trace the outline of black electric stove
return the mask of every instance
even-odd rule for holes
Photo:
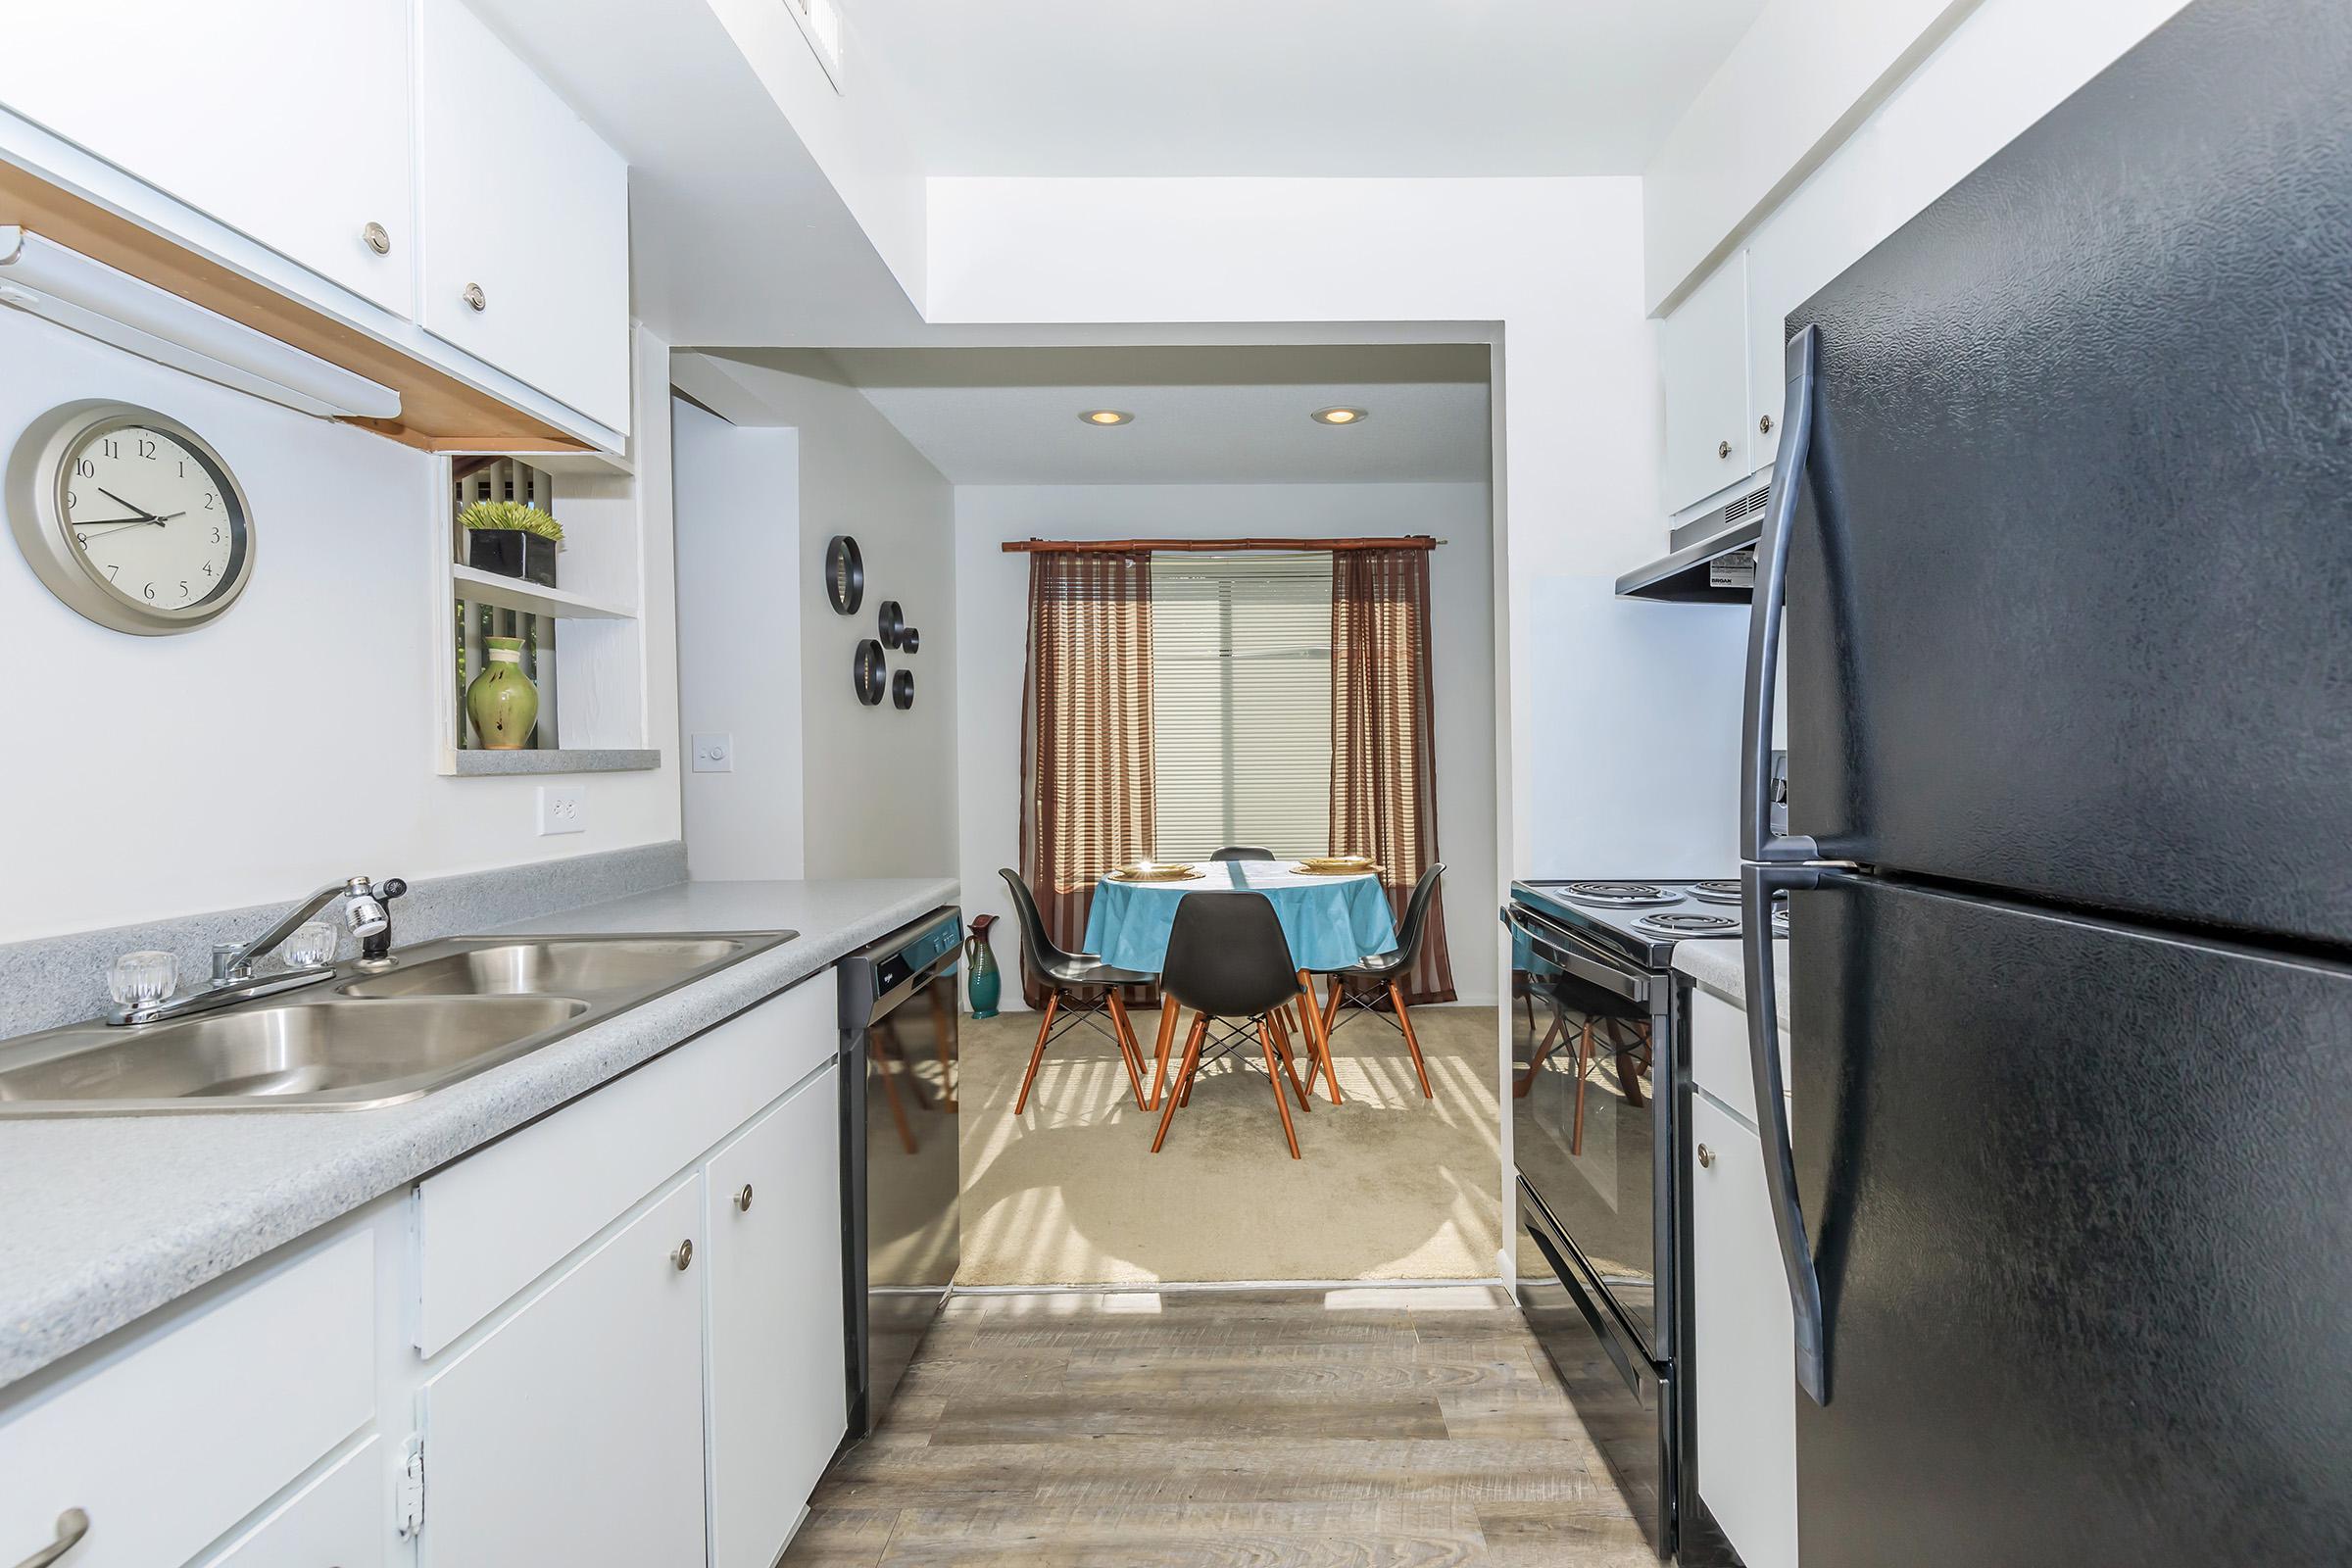
[[[1738,883],[1731,880],[1632,879],[1581,881],[1543,879],[1513,882],[1512,899],[1563,924],[1643,969],[1662,974],[1670,968],[1674,948],[1679,941],[1736,939],[1741,934]],[[1776,921],[1776,936],[1784,934]]]
[[[1691,1568],[1727,1561],[1681,1460],[1689,1439],[1684,1350],[1689,1329],[1674,1305],[1689,1215],[1679,1174],[1688,1154],[1682,1063],[1689,981],[1670,972],[1681,942],[1737,940],[1742,933],[1737,883],[1725,879],[1544,880],[1514,882],[1503,915],[1513,948],[1513,1148],[1518,1176],[1517,1278],[1520,1302],[1661,1556],[1678,1554]]]

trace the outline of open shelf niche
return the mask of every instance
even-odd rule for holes
[[[445,775],[476,776],[645,769],[659,766],[661,755],[646,733],[646,669],[638,613],[643,585],[640,522],[633,481],[627,474],[588,465],[542,466],[532,457],[471,454],[443,457],[448,511],[433,543],[443,617],[436,676],[439,771]],[[455,520],[465,507],[478,500],[514,500],[554,514],[564,530],[554,588],[479,569],[464,563],[464,533]],[[484,665],[484,636],[516,636],[525,640],[523,667],[541,695],[540,716],[529,746],[518,751],[481,748],[465,711],[465,688]]]

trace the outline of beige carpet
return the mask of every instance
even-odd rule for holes
[[[961,1023],[962,1262],[956,1278],[963,1285],[1488,1278],[1495,1274],[1499,1220],[1495,1009],[1429,1006],[1413,1013],[1436,1100],[1421,1097],[1400,1036],[1384,1020],[1361,1016],[1340,1028],[1332,1041],[1345,1102],[1335,1108],[1319,1084],[1311,1113],[1294,1112],[1303,1158],[1290,1159],[1262,1062],[1230,1055],[1204,1072],[1157,1156],[1149,1152],[1157,1116],[1138,1110],[1110,1040],[1083,1027],[1051,1046],[1025,1114],[1016,1121],[1010,1111],[1036,1032],[1034,1012]],[[1155,1039],[1156,1013],[1137,1019],[1148,1055]]]

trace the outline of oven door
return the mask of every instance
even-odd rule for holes
[[[1672,1494],[1675,1390],[1667,1371],[1652,1360],[1602,1300],[1597,1286],[1571,1254],[1565,1243],[1522,1182],[1519,1197],[1517,1291],[1523,1317],[1545,1350],[1589,1433],[1603,1455],[1631,1510],[1661,1558],[1673,1551],[1672,1515],[1665,1500]]]
[[[1668,1360],[1672,1349],[1657,1313],[1665,1212],[1660,1198],[1671,1193],[1670,1095],[1656,1095],[1654,1085],[1671,1080],[1667,1018],[1651,1000],[1671,990],[1657,976],[1620,964],[1535,910],[1514,904],[1507,911],[1513,934],[1513,1124],[1515,1164],[1568,1249],[1652,1360]]]

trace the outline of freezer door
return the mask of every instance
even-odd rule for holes
[[[1823,854],[2077,906],[2343,943],[2352,935],[2352,8],[2339,0],[2233,0],[2190,6],[1790,317],[1822,329],[1813,449],[1793,523],[1787,612],[1791,830],[1818,838]]]
[[[1799,1536],[1805,1568],[2003,1568],[2352,1562],[2352,968],[2282,958],[1862,878],[1835,875],[1792,898],[1794,1168],[1825,1304],[1827,1403],[1797,1397]]]

